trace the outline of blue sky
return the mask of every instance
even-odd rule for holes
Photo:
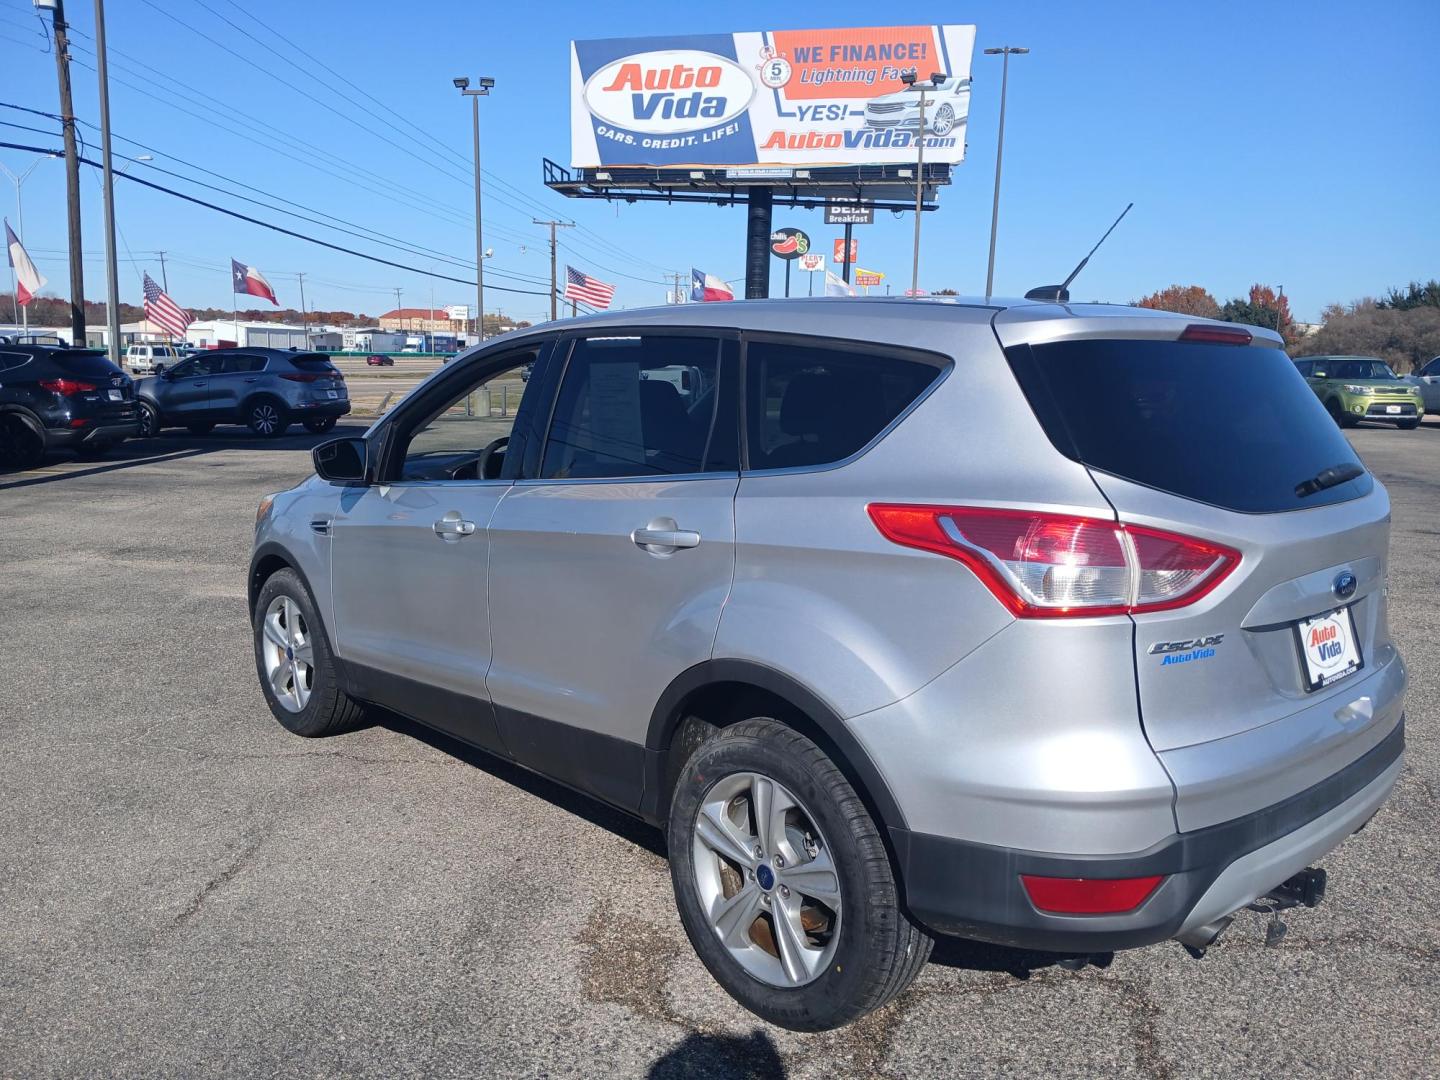
[[[1087,4],[974,3],[946,6],[945,21],[978,24],[977,48],[1010,43],[1033,51],[1012,61],[996,293],[1013,293],[1062,278],[1128,200],[1137,205],[1073,289],[1077,297],[1125,301],[1173,283],[1200,283],[1223,300],[1257,281],[1283,285],[1298,318],[1315,319],[1323,306],[1437,274],[1440,229],[1432,192],[1440,171],[1440,135],[1431,112],[1440,5],[1429,2],[1373,4]],[[574,219],[584,228],[563,231],[561,259],[618,285],[617,303],[633,307],[663,300],[662,271],[698,267],[728,279],[743,274],[743,209],[566,201],[541,185],[541,158],[568,163],[568,43],[571,38],[884,24],[872,4],[694,6],[635,2],[498,4],[438,0],[422,5],[351,1],[113,0],[108,7],[114,132],[239,181],[460,260],[470,253],[469,110],[450,83],[454,74],[493,75],[498,87],[482,108],[489,262],[487,308],[534,319],[546,311],[544,296],[500,293],[498,285],[533,290],[548,273],[545,233],[530,217]],[[166,250],[171,293],[186,306],[229,305],[229,258],[258,265],[288,305],[298,305],[295,272],[304,271],[309,306],[378,312],[393,306],[397,285],[407,306],[429,304],[433,282],[417,274],[363,262],[194,207],[117,180],[122,299],[139,303],[141,269],[160,276],[155,250]],[[968,157],[925,222],[921,286],[983,292],[1000,84],[998,58],[976,56]],[[56,112],[55,65],[28,0],[0,0],[0,101]],[[26,240],[53,292],[66,286],[63,165],[45,159],[23,186]],[[912,218],[885,214],[858,230],[861,264],[908,285]],[[92,4],[74,0],[76,113],[97,123]],[[99,184],[84,176],[86,295],[104,297]],[[816,212],[779,209],[774,224],[802,227],[824,251],[839,232]],[[401,254],[292,220],[295,227],[423,269],[446,269],[434,256]],[[380,105],[283,45],[275,30],[378,100]],[[0,126],[0,141],[58,146],[58,138]],[[434,281],[434,303],[466,303],[472,289]],[[0,121],[54,130],[53,122],[0,108]],[[135,164],[134,172],[203,196],[207,193]],[[19,172],[31,156],[0,148],[0,162]],[[14,189],[0,183],[0,208],[15,222]],[[409,138],[362,110],[371,111],[419,135]],[[117,140],[117,158],[148,152]],[[191,172],[156,153],[152,165]],[[237,198],[210,193],[215,200],[244,210]]]

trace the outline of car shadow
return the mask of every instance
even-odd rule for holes
[[[700,1080],[704,1078],[720,1078],[740,1080],[783,1080],[787,1075],[786,1067],[771,1037],[763,1030],[756,1030],[747,1036],[725,1035],[696,1032],[690,1034],[676,1046],[652,1064],[646,1075],[648,1080]]]
[[[101,459],[83,460],[70,451],[51,451],[39,468],[28,470],[6,470],[0,466],[0,490],[26,487],[97,475],[227,450],[304,451],[335,437],[361,435],[369,423],[341,423],[326,433],[316,434],[300,429],[279,437],[260,438],[239,427],[217,429],[205,435],[166,431],[155,437],[128,440],[112,448]]]
[[[526,769],[513,762],[387,710],[376,710],[374,725],[410,737],[581,818],[663,859],[668,855],[663,831],[593,798]],[[1046,952],[938,936],[929,962],[942,966],[979,972],[1005,973],[1024,981],[1036,970],[1052,967],[1109,967],[1114,953],[1074,954]],[[694,1075],[780,1076],[784,1074],[759,1071],[728,1072],[720,1066],[726,1060],[760,1060],[757,1049],[721,1045],[736,1041],[705,1036],[704,1045],[683,1043],[653,1067],[650,1076],[691,1076],[682,1066],[695,1067]]]

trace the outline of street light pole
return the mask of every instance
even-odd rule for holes
[[[463,96],[471,97],[472,104],[473,162],[474,168],[477,294],[477,335],[480,342],[484,342],[484,253],[482,219],[482,193],[479,116],[479,98],[487,96],[496,83],[493,78],[479,77],[477,89],[470,89],[469,77],[458,77],[452,80]]]
[[[1002,88],[993,202],[992,207],[992,219],[987,272],[986,295],[987,299],[992,295],[997,233],[1006,104],[1006,98],[1008,86],[1008,59],[1011,54],[1021,55],[1030,53],[1028,48],[1004,46],[999,48],[989,48],[984,50],[985,55],[1002,55]]]
[[[918,281],[918,270],[920,251],[924,180],[924,140],[926,132],[926,91],[940,89],[940,84],[945,77],[944,73],[933,73],[929,83],[917,83],[917,71],[913,70],[901,74],[901,81],[910,88],[920,89],[919,118],[917,133],[918,152],[917,157],[915,215],[912,260],[912,284],[910,293],[911,297],[919,296]]]
[[[107,331],[109,360],[120,367],[120,329],[114,193],[109,106],[107,50],[103,0],[94,0],[95,20],[94,38],[98,80],[101,125],[107,291]]]

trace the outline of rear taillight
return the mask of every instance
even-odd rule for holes
[[[82,393],[95,391],[99,388],[94,384],[62,377],[57,379],[45,379],[39,380],[39,386],[46,390],[66,396],[71,396]]]
[[[1133,911],[1150,897],[1163,880],[1162,876],[1115,879],[1056,878],[1021,874],[1021,882],[1031,902],[1040,911],[1063,914],[1119,914]]]
[[[1079,516],[995,508],[873,504],[867,510],[880,532],[894,543],[951,557],[967,565],[1016,617],[1070,617],[1133,614],[1165,610],[1192,604],[1215,588],[1239,564],[1239,552],[1214,543],[1145,527]]]
[[[307,373],[282,373],[280,377],[289,381],[303,383],[312,383],[323,377],[317,374]]]
[[[1239,327],[1204,324],[1190,324],[1181,334],[1178,340],[1184,342],[1196,342],[1216,344],[1249,345],[1254,337],[1249,331]]]

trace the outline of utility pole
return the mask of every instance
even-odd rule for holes
[[[63,0],[54,0],[52,18],[66,174],[71,320],[72,340],[77,348],[86,345],[86,330],[84,304],[83,253],[81,226],[80,179],[70,78],[68,44]]]
[[[672,303],[678,304],[683,303],[681,289],[681,280],[684,275],[683,272],[677,271],[672,274],[674,285],[674,289]]]
[[[1029,48],[1004,46],[1005,47],[984,49],[985,55],[1002,55],[1002,88],[997,147],[997,155],[992,213],[992,220],[987,274],[986,295],[987,299],[992,295],[996,245],[998,225],[998,215],[1005,120],[1006,100],[1008,85],[1008,59],[1011,54],[1023,55],[1029,52]]]
[[[551,220],[532,219],[533,224],[549,226],[550,234],[549,244],[550,252],[550,318],[553,322],[558,317],[557,306],[558,295],[557,286],[557,228],[566,227],[575,227],[573,223]],[[572,315],[576,306],[572,304]]]
[[[401,306],[401,298],[402,290],[399,286],[394,289],[396,300],[396,315],[397,329],[403,329],[403,309]]]
[[[311,346],[311,340],[308,329],[308,315],[304,292],[304,280],[305,274],[302,272],[297,272],[301,304],[302,318],[302,323],[305,333],[305,337],[306,349],[309,350]]]
[[[103,181],[105,216],[105,240],[107,280],[107,323],[108,353],[110,361],[118,367],[121,363],[120,327],[114,193],[108,86],[108,67],[103,0],[94,0],[95,18],[94,38],[99,90],[99,104],[101,121]]]
[[[495,84],[495,79],[488,77],[479,77],[477,89],[470,89],[469,77],[458,77],[452,80],[453,84],[463,95],[472,98],[472,110],[473,157],[477,272],[477,300],[478,340],[483,344],[484,338],[483,318],[484,314],[484,254],[482,220],[482,198],[479,113],[479,98],[489,95]]]
[[[167,252],[162,250],[154,252],[158,257],[160,263],[162,274],[162,288],[168,295],[168,276],[166,270],[166,263],[165,259]]]

